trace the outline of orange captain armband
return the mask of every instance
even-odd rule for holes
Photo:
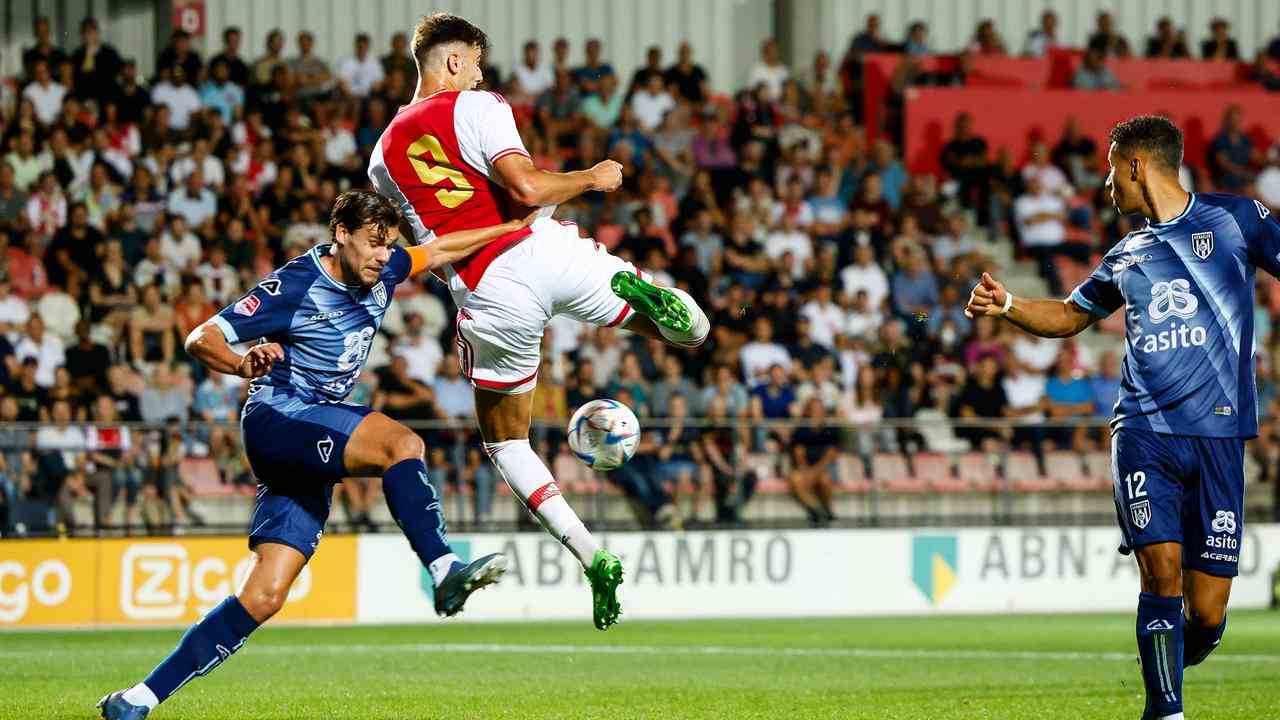
[[[430,251],[426,245],[414,245],[405,248],[409,255],[411,262],[411,266],[409,276],[412,277],[428,269],[429,265],[429,261]]]

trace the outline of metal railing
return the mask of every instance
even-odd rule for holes
[[[831,429],[837,459],[816,471],[830,480],[839,527],[874,527],[991,524],[1107,524],[1114,522],[1107,457],[1110,431],[1105,418],[1041,419],[913,417],[859,423],[841,419],[772,419],[642,418],[642,431],[654,435],[678,423],[701,434],[716,433],[730,472],[700,451],[690,451],[681,475],[661,456],[662,444],[642,443],[638,456],[618,472],[595,474],[564,452],[565,420],[533,421],[530,438],[581,515],[594,527],[617,530],[672,525],[659,502],[674,500],[677,516],[697,497],[702,514],[694,524],[707,527],[806,526],[811,521],[791,497],[796,469],[794,436],[803,429]],[[249,470],[239,447],[239,426],[233,423],[188,422],[179,424],[110,423],[130,430],[135,473],[131,481],[108,478],[91,462],[79,469],[85,492],[75,499],[82,520],[60,511],[58,478],[49,478],[40,458],[51,453],[89,453],[86,447],[37,447],[37,432],[55,423],[0,423],[0,452],[7,462],[0,472],[0,534],[44,535],[69,533],[192,532],[242,533],[249,516],[254,478],[223,471]],[[512,511],[500,478],[479,451],[479,432],[469,419],[401,421],[426,439],[432,481],[445,498],[451,529],[461,531],[537,528],[524,511]],[[204,463],[206,485],[191,487],[198,501],[190,509],[219,507],[221,515],[201,527],[184,526],[169,494],[180,490],[169,484],[178,468],[162,459],[165,434],[182,436],[182,469]],[[1252,517],[1280,517],[1280,505],[1268,463],[1254,464],[1249,480]],[[377,511],[364,517],[334,507],[331,530],[395,529],[389,518]],[[161,507],[155,517],[136,519],[132,528],[115,519],[131,493]],[[107,517],[84,520],[84,506],[110,492]],[[986,444],[976,448],[968,438],[980,432]],[[216,495],[240,499],[209,502],[209,489]],[[96,423],[67,423],[78,428],[96,427]],[[337,505],[350,508],[349,493]]]

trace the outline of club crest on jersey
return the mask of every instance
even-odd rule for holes
[[[243,298],[235,304],[234,309],[235,313],[243,316],[250,317],[254,315],[261,306],[262,302],[255,294],[250,294]]]
[[[373,287],[371,292],[374,300],[380,308],[385,308],[387,305],[387,292],[384,283],[380,281]]]
[[[317,450],[319,455],[324,463],[328,463],[334,446],[334,442],[330,436],[326,436],[325,438],[317,442]]]
[[[1130,514],[1133,524],[1140,529],[1145,529],[1151,521],[1152,515],[1149,500],[1143,500],[1130,505]]]
[[[1193,253],[1201,260],[1205,260],[1209,257],[1213,250],[1214,246],[1213,231],[1194,233],[1191,236],[1191,242]]]

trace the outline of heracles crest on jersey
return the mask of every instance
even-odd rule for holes
[[[1191,241],[1193,253],[1201,260],[1206,260],[1212,252],[1214,247],[1214,239],[1212,230],[1205,232],[1193,233],[1191,236]]]

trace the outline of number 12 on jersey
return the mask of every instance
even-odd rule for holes
[[[439,186],[447,181],[452,185],[452,189],[442,187],[435,192],[436,198],[444,208],[453,209],[470,199],[474,194],[473,188],[462,172],[451,164],[438,139],[431,134],[425,134],[407,148],[408,159],[422,183],[429,186]],[[424,159],[424,155],[429,156],[430,160]]]

